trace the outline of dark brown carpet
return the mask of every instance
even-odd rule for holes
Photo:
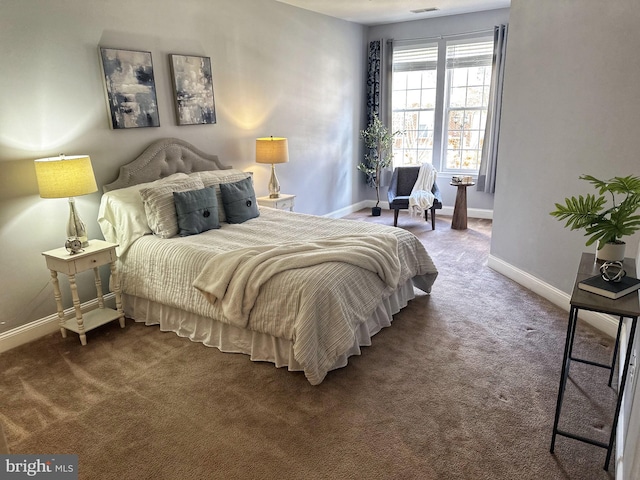
[[[605,450],[559,436],[555,455],[548,453],[568,314],[486,267],[492,222],[470,219],[468,231],[450,230],[450,217],[439,217],[435,229],[403,212],[398,225],[412,231],[423,241],[441,272],[430,296],[420,293],[358,357],[352,357],[347,367],[331,372],[321,386],[311,386],[302,373],[292,373],[265,363],[253,363],[244,355],[224,354],[182,338],[128,321],[124,331],[115,322],[88,334],[88,346],[82,347],[74,334],[63,340],[57,333],[0,355],[0,417],[12,453],[78,453],[80,479],[588,479],[613,478],[613,461],[609,473],[602,470]],[[574,362],[561,427],[607,441],[614,394],[606,385],[608,372]],[[577,347],[579,354],[597,361],[608,361],[613,340],[580,323]],[[379,218],[368,217],[368,210],[349,216],[358,220],[393,224],[389,211]]]

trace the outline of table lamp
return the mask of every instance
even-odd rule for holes
[[[260,138],[256,139],[256,163],[262,163],[271,164],[271,177],[269,183],[269,198],[279,198],[280,186],[275,171],[275,164],[280,163],[285,163],[289,161],[288,150],[288,144],[286,138],[271,137],[265,138]]]
[[[34,161],[39,191],[41,198],[61,198],[68,197],[69,201],[70,213],[67,229],[67,238],[74,237],[80,240],[83,247],[88,247],[86,228],[76,210],[74,197],[91,193],[97,191],[97,186],[89,155],[66,156],[62,154],[60,156],[38,159]]]

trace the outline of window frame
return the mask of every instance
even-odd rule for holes
[[[410,42],[405,45],[398,47],[394,46],[391,77],[392,81],[391,90],[390,109],[392,117],[392,125],[394,122],[394,118],[400,113],[406,118],[407,115],[417,115],[416,128],[412,130],[416,132],[416,138],[419,138],[421,130],[419,118],[423,112],[431,112],[433,128],[431,132],[433,140],[430,149],[420,149],[417,144],[411,149],[407,149],[403,146],[407,143],[405,136],[401,135],[397,136],[394,140],[394,166],[396,166],[396,156],[397,150],[401,150],[403,155],[409,150],[417,153],[421,150],[431,150],[431,158],[433,159],[436,148],[439,148],[437,141],[438,132],[435,130],[438,123],[437,118],[439,96],[438,94],[440,81],[437,60],[440,56],[440,47],[437,41],[421,42],[414,44]],[[423,72],[421,78],[421,88],[418,90],[422,93],[425,90],[423,81],[425,72],[435,71],[435,85],[427,88],[435,90],[435,96],[433,107],[421,108],[407,108],[406,102],[401,109],[393,109],[393,99],[397,91],[401,91],[405,92],[405,99],[409,90],[405,82],[405,88],[401,90],[395,90],[393,78],[395,73],[409,73],[417,71]],[[415,65],[402,68],[396,68],[395,56],[396,54],[396,49],[401,52],[415,50],[421,50],[429,56],[424,61],[413,62]],[[398,131],[394,123],[391,131]],[[396,145],[402,145],[402,148],[396,148]],[[399,62],[406,65],[411,63]],[[406,126],[404,120],[402,125]]]
[[[438,171],[448,175],[464,174],[476,176],[479,169],[447,168],[448,136],[448,115],[451,110],[450,101],[451,68],[447,64],[447,47],[451,45],[493,42],[492,32],[488,30],[483,32],[432,39],[427,39],[416,41],[404,41],[394,42],[393,47],[390,78],[392,82],[388,104],[392,120],[392,131],[398,130],[398,126],[393,120],[398,112],[406,113],[409,109],[394,109],[393,102],[393,96],[396,91],[393,84],[393,79],[396,72],[394,57],[397,50],[409,50],[413,48],[424,48],[437,46],[436,73],[436,99],[433,111],[434,124],[433,133],[433,145],[431,162]],[[394,167],[405,165],[404,160],[399,161],[394,154],[393,163]],[[466,107],[462,108],[470,111],[475,110],[487,110],[487,106],[481,106],[476,108]],[[488,79],[489,83],[483,86],[487,91],[487,99],[491,80],[491,69]],[[483,134],[486,126],[486,112],[482,120],[485,124],[481,130]],[[416,112],[428,111],[425,109],[412,109]],[[481,155],[481,143],[484,138],[479,138],[480,150]],[[492,56],[488,63],[491,68]],[[412,71],[406,68],[401,71]],[[396,138],[396,144],[400,142]]]

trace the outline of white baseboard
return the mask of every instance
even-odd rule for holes
[[[494,270],[502,274],[548,300],[569,313],[570,308],[570,295],[542,281],[530,274],[511,265],[496,257],[490,255],[488,261],[488,266]],[[618,319],[604,314],[581,310],[578,317],[594,327],[612,337],[617,335]]]
[[[482,209],[474,208],[467,208],[467,218],[488,219],[493,219],[493,210]],[[437,219],[437,215],[453,216],[454,207],[450,206],[443,206],[442,209],[437,211],[436,217]]]
[[[484,209],[470,208],[468,210],[468,218],[489,219],[493,220],[493,210]]]
[[[365,200],[348,206],[338,210],[333,211],[321,216],[332,218],[340,218],[352,213],[356,212],[364,208],[374,207],[376,202],[373,200]],[[388,202],[381,202],[380,206],[383,208],[388,208]]]
[[[59,319],[56,313],[10,330],[0,334],[0,353],[4,352],[37,339],[54,332],[59,331]],[[98,308],[98,300],[94,299],[81,304],[81,311],[86,312]],[[105,302],[115,300],[115,296],[112,292],[103,296]],[[65,317],[74,315],[74,310],[72,306],[64,311]]]

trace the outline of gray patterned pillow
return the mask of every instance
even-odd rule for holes
[[[204,188],[201,178],[189,177],[188,178],[168,183],[164,183],[158,186],[140,189],[140,193],[144,206],[148,224],[153,233],[163,238],[169,238],[178,234],[178,228],[176,211],[173,196],[173,192],[178,191],[184,191]]]
[[[227,169],[225,170],[219,170],[196,172],[189,175],[192,177],[197,177],[201,179],[205,187],[212,186],[212,185],[216,187],[216,195],[219,207],[219,222],[226,222],[225,210],[222,207],[222,199],[220,189],[220,184],[232,183],[247,178],[251,178],[251,173],[242,171],[237,169]]]
[[[248,220],[259,216],[259,211],[251,178],[247,178],[233,183],[228,183],[220,184],[221,195],[227,222],[233,224],[243,223]]]
[[[176,210],[178,227],[180,236],[187,236],[196,234],[213,229],[221,228],[218,217],[218,203],[216,197],[215,187],[211,186],[203,189],[180,192],[173,192],[173,196]]]

